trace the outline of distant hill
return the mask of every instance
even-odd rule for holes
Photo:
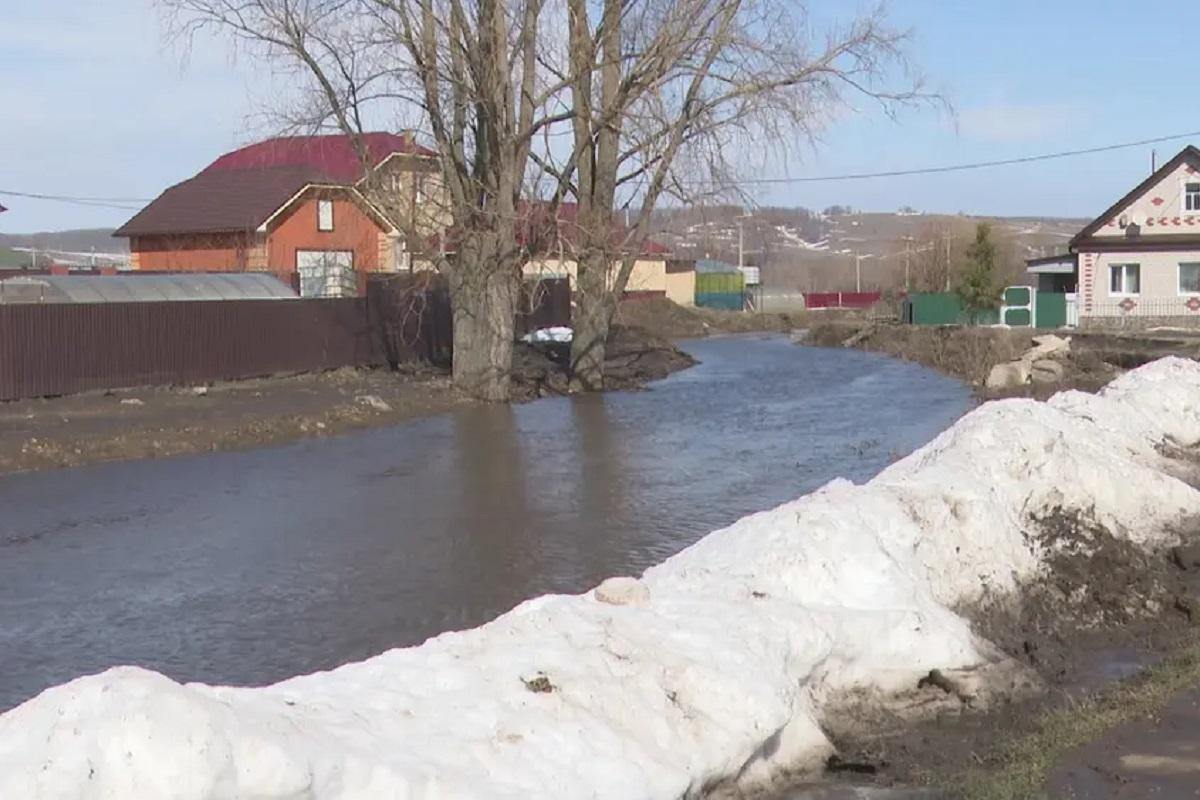
[[[29,263],[29,255],[24,253],[0,246],[0,269],[10,269],[19,268]]]
[[[91,263],[94,253],[97,264],[119,263],[127,261],[128,251],[128,240],[123,238],[112,238],[112,228],[100,229],[82,229],[24,234],[0,234],[0,268],[11,268],[29,264],[31,259],[29,248],[34,249],[59,263],[84,265]]]
[[[35,247],[41,250],[54,250],[88,252],[94,249],[98,252],[115,253],[128,253],[128,239],[112,237],[113,229],[108,228],[81,229],[20,234],[8,234],[0,233],[0,247]]]
[[[1024,258],[1059,253],[1088,220],[1026,217],[998,218],[922,213],[909,209],[891,213],[864,213],[836,206],[820,211],[801,208],[761,208],[738,220],[746,211],[734,206],[713,207],[663,210],[656,215],[654,238],[684,258],[710,257],[736,263],[738,255],[738,227],[741,222],[745,264],[761,267],[763,283],[768,289],[821,291],[850,290],[855,286],[855,256],[861,254],[862,288],[895,289],[905,285],[905,260],[908,264],[908,285],[915,289],[944,288],[948,266],[952,275],[957,270],[979,222],[990,222],[1004,280],[1024,280]]]
[[[858,212],[839,205],[819,211],[800,207],[767,207],[754,209],[742,222],[745,263],[762,267],[763,284],[775,290],[848,291],[855,287],[855,253],[863,255],[861,267],[863,288],[901,288],[904,284],[904,251],[908,248],[908,285],[915,290],[943,287],[948,270],[953,274],[961,263],[978,221],[991,223],[1004,279],[1024,280],[1024,259],[1064,251],[1067,241],[1087,223],[1085,219],[1023,217],[973,217],[964,215],[928,214],[905,208],[898,212]],[[746,211],[736,206],[709,206],[657,211],[652,236],[682,258],[710,257],[737,263],[739,217]],[[28,263],[29,254],[18,250],[35,247],[61,263],[88,265],[94,250],[100,263],[125,260],[129,241],[111,236],[112,229],[86,229],[24,234],[0,234],[0,269]]]

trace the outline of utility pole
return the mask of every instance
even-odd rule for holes
[[[861,263],[863,256],[855,251],[854,258],[855,256],[856,293],[861,293]]]
[[[913,240],[913,236],[904,236],[903,240],[905,243],[905,249],[903,253],[904,257],[904,289],[907,293],[910,288],[910,263],[912,251],[911,244]]]
[[[737,222],[738,230],[738,265],[739,269],[745,266],[744,261],[744,228],[743,221],[752,217],[752,214],[747,213],[740,215],[735,218]]]
[[[949,292],[951,288],[951,236],[950,230],[948,227],[945,233],[945,254],[946,262],[945,285],[945,291]]]

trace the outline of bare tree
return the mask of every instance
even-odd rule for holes
[[[560,185],[579,200],[578,297],[572,357],[573,381],[582,389],[602,387],[605,343],[617,301],[626,287],[660,199],[668,196],[686,203],[736,192],[739,169],[748,165],[742,154],[755,150],[785,155],[799,143],[812,141],[850,94],[870,98],[890,113],[900,106],[935,99],[907,69],[903,51],[905,35],[888,27],[882,8],[855,18],[843,26],[820,32],[809,29],[804,2],[786,3],[775,0],[603,0],[594,20],[588,0],[568,0],[570,71],[558,76],[572,87],[574,147],[570,169],[559,170]],[[617,226],[617,211],[633,211],[628,227]],[[889,81],[897,67],[901,77]]]
[[[428,256],[448,278],[454,315],[454,382],[477,398],[507,400],[513,341],[513,317],[521,266],[532,243],[518,236],[522,194],[528,184],[527,166],[532,145],[545,128],[567,118],[567,112],[552,103],[563,87],[540,67],[539,51],[544,0],[159,0],[170,15],[172,31],[185,37],[208,28],[224,34],[285,71],[302,87],[284,115],[288,124],[312,130],[333,128],[352,137],[365,168],[372,166],[361,137],[374,126],[413,117],[432,140],[440,159],[440,187],[449,231],[439,230]],[[394,220],[416,249],[431,238],[428,231],[414,230],[409,218]],[[368,180],[367,188],[381,207],[388,207],[382,188]]]

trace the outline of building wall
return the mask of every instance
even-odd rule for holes
[[[1086,317],[1117,318],[1187,318],[1200,323],[1200,297],[1179,292],[1178,264],[1182,262],[1200,262],[1200,250],[1190,251],[1147,251],[1111,253],[1081,252],[1079,256],[1079,275],[1078,302],[1081,319]],[[1110,284],[1110,265],[1136,263],[1140,265],[1140,292],[1130,297],[1112,294]]]
[[[422,240],[409,249],[418,252],[424,243],[453,224],[437,160],[410,155],[394,155],[388,159],[370,176],[359,185],[360,191],[388,216],[401,231],[412,232]]]
[[[296,254],[297,250],[330,251],[354,251],[354,269],[359,272],[376,272],[387,266],[381,259],[379,234],[381,226],[354,201],[336,196],[327,197],[333,202],[333,231],[318,231],[318,201],[322,195],[315,194],[295,203],[286,213],[271,224],[267,244],[267,268],[274,272],[294,271],[296,267]]]
[[[1189,212],[1184,209],[1183,191],[1185,182],[1200,182],[1200,174],[1195,167],[1183,163],[1140,196],[1111,216],[1093,235],[1097,238],[1124,238],[1127,232],[1119,225],[1121,216],[1126,216],[1128,222],[1140,226],[1140,237],[1187,234],[1200,234],[1200,212]]]
[[[665,274],[665,285],[666,297],[677,304],[685,306],[693,306],[695,302],[695,283],[696,273],[693,271],[669,273]]]
[[[182,272],[237,272],[256,268],[265,262],[264,249],[260,237],[252,233],[216,233],[210,234],[139,236],[130,238],[131,266],[135,270]]]
[[[635,262],[626,287],[626,292],[668,294],[667,282],[666,261],[662,258],[642,258]],[[531,260],[524,265],[523,274],[527,277],[547,278],[564,276],[569,278],[572,291],[576,291],[577,263],[574,259],[543,258]],[[610,277],[615,277],[618,266],[614,264]]]

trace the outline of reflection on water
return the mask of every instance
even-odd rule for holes
[[[703,363],[643,391],[468,409],[391,428],[267,449],[0,478],[0,708],[11,706],[49,685],[120,663],[141,664],[183,680],[254,684],[333,666],[449,630],[478,625],[537,593],[583,591],[609,575],[637,573],[744,514],[792,499],[839,475],[861,481],[933,436],[969,407],[967,387],[919,367],[856,351],[798,348],[778,336],[701,340],[687,346]]]

